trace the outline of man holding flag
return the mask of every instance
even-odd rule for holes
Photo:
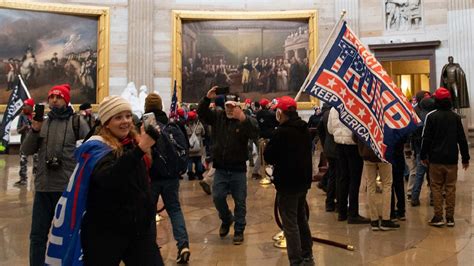
[[[31,98],[29,93],[26,87],[22,81],[20,75],[17,81],[17,83],[14,87],[11,94],[5,111],[0,129],[0,137],[1,135],[0,144],[0,152],[4,151],[8,145],[11,136],[9,136],[11,124],[16,116],[19,115],[22,110],[23,105],[25,100]]]
[[[419,119],[401,91],[392,80],[382,66],[362,43],[347,25],[342,19],[336,26],[328,41],[330,45],[326,45],[301,90],[318,98],[334,107],[339,114],[340,121],[350,129],[360,139],[367,145],[369,145],[380,159],[391,162],[393,158],[393,150],[396,143],[405,136],[416,128]]]
[[[395,149],[398,143],[408,134],[416,128],[420,121],[403,94],[380,64],[347,25],[342,18],[346,12],[343,12],[340,20],[335,27],[305,82],[297,96],[303,91],[316,97],[332,106],[335,117],[356,136],[359,140],[372,149],[376,156],[384,162],[395,163]],[[360,183],[360,174],[362,167],[360,157],[353,151],[354,156],[358,157],[357,172],[359,182],[355,181],[351,191],[355,191]],[[353,201],[359,200],[353,195],[349,198]],[[352,214],[356,215],[355,201]],[[339,197],[338,202],[342,201]]]

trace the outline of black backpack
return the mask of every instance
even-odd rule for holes
[[[165,125],[158,122],[161,129],[161,134],[153,148],[152,157],[153,155],[153,163],[151,168],[152,176],[157,177],[160,179],[165,179],[176,178],[186,172],[189,152],[189,145],[183,131],[180,128],[176,123],[171,122]]]

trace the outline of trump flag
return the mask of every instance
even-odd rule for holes
[[[353,131],[360,139],[370,146],[377,156],[384,161],[392,161],[392,155],[395,144],[416,128],[420,121],[414,111],[412,106],[381,65],[363,44],[347,25],[345,20],[336,26],[335,34],[331,36],[326,47],[315,64],[315,71],[310,73],[309,82],[303,87],[304,92],[312,95],[334,107],[338,111],[341,122]]]

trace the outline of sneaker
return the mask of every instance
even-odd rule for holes
[[[23,186],[27,185],[27,181],[26,179],[22,179],[14,183],[15,186]]]
[[[412,199],[411,202],[411,206],[413,207],[420,206],[420,201],[417,199]]]
[[[442,217],[440,217],[434,216],[429,223],[429,225],[437,227],[441,227],[445,224]]]
[[[397,215],[393,214],[390,215],[390,220],[394,222],[398,221]]]
[[[399,228],[400,226],[400,225],[390,220],[382,220],[381,224],[380,225],[380,229],[383,231],[394,230]]]
[[[188,247],[183,247],[178,250],[178,253],[176,261],[177,264],[187,264],[189,260],[190,256],[190,251]]]
[[[304,260],[303,261],[302,265],[307,266],[312,266],[316,265],[313,257],[306,257],[302,259]]]
[[[403,213],[403,215],[397,214],[397,219],[400,221],[406,221],[406,217]]]
[[[243,232],[235,232],[234,235],[233,240],[233,244],[236,245],[241,245],[243,243],[244,239],[244,237]]]
[[[211,191],[210,185],[204,181],[202,180],[200,181],[199,182],[199,183],[203,190],[206,194],[211,195],[212,192]]]
[[[366,218],[362,216],[359,215],[355,217],[348,217],[348,224],[368,224],[370,223],[370,219]]]
[[[379,225],[379,221],[377,220],[373,221],[370,222],[370,223],[372,231],[379,231],[380,229]]]
[[[233,222],[231,219],[231,222],[227,224],[223,223],[222,223],[220,227],[219,232],[220,237],[224,237],[228,235],[230,228]]]
[[[446,217],[446,225],[449,227],[454,227],[455,225],[454,218],[452,217]]]

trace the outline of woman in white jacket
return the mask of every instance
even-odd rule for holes
[[[338,210],[338,221],[343,221],[347,220],[349,224],[361,224],[370,223],[370,220],[359,215],[359,190],[363,166],[363,161],[358,152],[358,148],[356,143],[353,139],[353,134],[351,130],[340,121],[338,112],[334,107],[330,111],[328,122],[328,132],[334,136],[334,140],[337,145],[337,151],[338,155],[336,177],[336,190]]]

